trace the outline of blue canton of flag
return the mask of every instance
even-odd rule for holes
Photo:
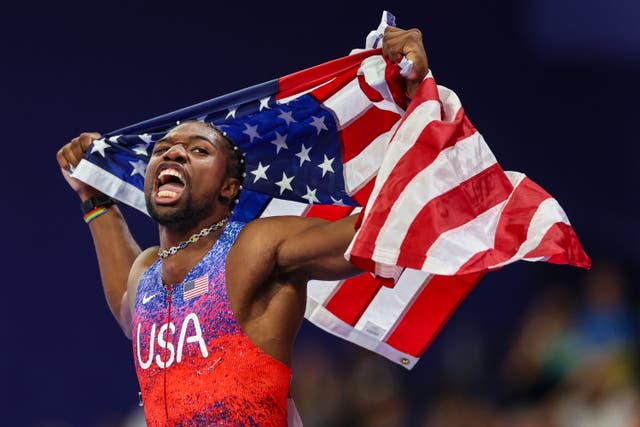
[[[85,177],[92,175],[88,181],[105,192],[145,212],[143,191],[146,166],[155,141],[159,140],[177,121],[196,120],[212,123],[225,132],[244,154],[246,173],[244,188],[239,205],[233,218],[246,221],[256,217],[272,197],[312,204],[357,205],[345,192],[338,127],[334,116],[311,95],[306,94],[282,103],[275,102],[279,81],[275,80],[228,95],[168,115],[113,132],[95,142],[84,159],[91,165],[81,164],[74,176]]]

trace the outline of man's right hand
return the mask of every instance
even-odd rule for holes
[[[83,200],[102,194],[99,191],[77,179],[71,177],[70,174],[71,167],[75,168],[84,156],[87,150],[95,140],[101,137],[100,133],[90,132],[86,132],[75,138],[61,148],[57,153],[57,160],[61,169],[63,176],[70,186],[79,196]]]

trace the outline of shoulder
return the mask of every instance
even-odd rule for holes
[[[129,274],[128,287],[129,292],[132,287],[136,288],[140,278],[145,271],[159,258],[158,253],[158,246],[152,246],[141,252],[134,261]]]

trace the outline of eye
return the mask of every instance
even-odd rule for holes
[[[168,150],[168,146],[156,146],[153,151],[153,154],[156,155],[162,154]]]
[[[197,146],[193,148],[192,151],[198,154],[209,154],[209,152],[205,147]]]

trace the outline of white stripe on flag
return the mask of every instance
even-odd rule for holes
[[[313,303],[307,305],[307,309],[305,313],[305,318],[313,323],[317,326],[341,338],[375,352],[400,365],[407,369],[413,368],[419,359],[416,357],[392,347],[375,337],[354,328],[334,315],[323,306]]]
[[[342,129],[355,119],[360,116],[370,108],[372,104],[365,94],[361,90],[357,79],[354,79],[333,95],[323,102],[323,106],[333,111],[337,120],[338,130]]]
[[[526,176],[521,173],[507,171],[505,173],[514,188],[508,199],[491,208],[472,220],[456,228],[447,231],[441,234],[427,251],[427,257],[422,268],[435,274],[446,275],[454,274],[474,255],[485,250],[495,248],[495,238],[496,230],[503,209],[515,192],[517,187]]]
[[[148,215],[143,191],[139,189],[135,186],[123,180],[92,163],[84,159],[82,159],[73,172],[72,176],[90,185],[98,190],[115,198],[120,201],[129,205]]]
[[[344,282],[340,280],[338,281],[330,281],[310,280],[307,285],[307,295],[308,299],[311,299],[319,304],[324,305],[330,298],[333,294],[336,289]]]
[[[537,247],[541,242],[546,233],[554,224],[559,223],[570,224],[565,212],[554,198],[549,198],[541,202],[530,222],[526,240],[522,244],[515,255],[508,260],[490,267],[493,269],[521,259],[528,260],[523,256]],[[539,258],[532,258],[533,262]]]
[[[462,106],[459,97],[451,90],[443,86],[437,85],[438,96],[441,102],[442,108],[442,117],[439,119],[444,122],[450,122],[454,121],[456,117],[458,112]]]
[[[261,217],[268,217],[290,215],[299,216],[304,214],[309,207],[309,205],[304,203],[293,201],[281,199],[273,198],[268,204],[261,215]]]
[[[387,149],[390,140],[399,125],[399,119],[390,130],[379,135],[370,143],[355,157],[346,162],[343,166],[343,171],[345,183],[345,189],[349,195],[353,195],[368,183],[372,179],[374,179]]]
[[[422,267],[425,270],[442,275],[453,275],[475,254],[495,247],[495,234],[501,212],[507,202],[503,201],[479,215],[470,221],[458,227],[442,233],[427,251],[427,257]]]
[[[412,302],[422,289],[425,282],[431,275],[422,271],[406,268],[393,287],[382,286],[356,324],[354,328],[373,335],[379,339],[383,340],[387,337],[404,313],[410,307]]]
[[[414,146],[418,138],[426,126],[433,121],[440,119],[440,104],[436,99],[424,102],[417,107],[415,109],[405,121],[401,123],[393,140],[393,149],[389,149],[378,173],[376,185],[368,201],[368,205],[373,204],[379,193],[382,187],[382,183],[386,181],[393,170],[402,157],[410,148]]]
[[[385,222],[381,228],[376,240],[376,246],[372,258],[381,263],[395,265],[403,242],[410,226],[425,205],[433,199],[451,190],[496,163],[496,159],[478,132],[441,151],[432,164],[415,175],[395,201]]]

